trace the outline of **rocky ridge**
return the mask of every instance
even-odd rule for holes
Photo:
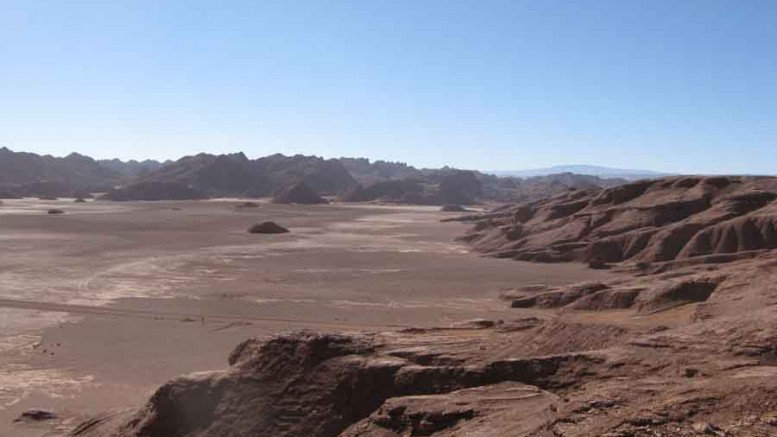
[[[713,263],[751,257],[777,247],[777,177],[696,177],[690,176],[647,180],[603,190],[578,190],[547,199],[499,208],[488,213],[460,218],[473,224],[472,231],[462,239],[479,251],[491,256],[529,261],[550,262],[582,261],[595,264],[624,263],[639,269],[663,269],[689,263]]]

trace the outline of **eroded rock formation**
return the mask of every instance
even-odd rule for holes
[[[503,207],[486,214],[463,218],[473,223],[473,231],[463,238],[477,250],[493,256],[543,262],[584,261],[599,264],[628,262],[641,265],[657,263],[714,262],[750,257],[777,247],[777,177],[675,177],[633,183],[599,191],[573,191],[557,197],[530,203]]]
[[[163,385],[142,408],[130,414],[85,423],[74,435],[89,436],[325,436],[559,436],[625,435],[632,436],[697,436],[700,429],[713,429],[731,436],[774,435],[777,431],[777,389],[773,367],[777,329],[777,292],[772,285],[777,279],[777,255],[771,254],[715,268],[686,267],[667,274],[641,277],[615,276],[611,281],[558,288],[535,286],[507,293],[510,300],[534,298],[531,316],[517,308],[514,320],[478,320],[446,328],[414,329],[383,333],[320,334],[302,331],[265,339],[249,339],[238,346],[230,356],[228,369],[182,377]]]

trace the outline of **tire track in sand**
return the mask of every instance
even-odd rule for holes
[[[203,317],[208,321],[214,321],[227,323],[242,322],[259,322],[294,323],[349,328],[407,328],[407,325],[365,322],[353,323],[334,321],[264,316],[240,315],[160,311],[124,309],[102,306],[64,304],[7,299],[0,299],[0,308],[8,308],[43,311],[60,312],[75,314],[135,318],[160,319],[183,319],[187,318],[198,320]]]

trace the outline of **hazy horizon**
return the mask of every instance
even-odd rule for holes
[[[0,144],[14,150],[63,156],[73,151],[101,159],[173,159],[190,154],[244,152],[253,158],[274,153],[356,157],[405,162],[418,167],[450,166],[496,172],[566,165],[594,165],[678,173],[726,173],[771,174],[777,166],[776,84],[777,58],[769,48],[776,35],[777,5],[770,2],[685,1],[567,1],[413,2],[230,2],[217,6],[207,2],[3,2],[0,6],[0,53],[5,61],[0,77]]]
[[[446,164],[433,167],[424,167],[407,161],[374,159],[362,156],[324,156],[312,154],[302,154],[306,156],[315,156],[327,159],[348,159],[346,158],[358,159],[365,158],[372,162],[383,161],[405,164],[421,169],[430,169],[435,168],[450,167],[468,170],[475,170],[481,172],[507,176],[513,173],[540,171],[568,167],[572,168],[583,167],[589,167],[592,169],[603,169],[612,170],[630,173],[629,172],[663,174],[672,174],[649,169],[626,168],[602,166],[594,164],[579,164],[573,163],[556,165],[547,167],[517,168],[503,170],[457,167]],[[34,153],[44,156],[52,156],[56,158],[63,158],[73,154],[77,154],[87,156],[96,160],[113,160],[117,159],[126,162],[133,161],[140,162],[145,161],[170,162],[174,162],[187,156],[194,156],[200,153],[209,153],[207,152],[194,152],[188,155],[161,159],[151,158],[139,158],[98,157],[85,154],[75,150],[62,154],[41,153],[37,152],[12,148],[0,143],[0,149],[7,148],[13,152],[18,153]],[[217,154],[231,154],[244,153],[248,159],[256,159],[283,152],[276,152],[265,155],[259,155],[253,156],[239,150],[221,152]],[[284,154],[291,157],[294,154]]]

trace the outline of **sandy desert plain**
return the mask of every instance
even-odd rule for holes
[[[456,240],[468,226],[460,223],[439,223],[451,215],[433,207],[358,205],[278,205],[262,202],[259,208],[237,208],[240,199],[168,202],[114,202],[22,199],[5,201],[0,208],[0,397],[0,436],[43,436],[67,434],[78,423],[95,415],[137,408],[165,381],[185,373],[225,367],[228,354],[242,340],[306,328],[321,332],[384,331],[408,327],[447,326],[473,319],[506,320],[518,317],[499,297],[500,292],[531,284],[561,284],[610,278],[617,274],[589,269],[583,264],[537,264],[483,257]],[[245,230],[256,221],[272,220],[292,229],[288,235],[250,235]],[[31,407],[56,413],[58,419],[47,421],[13,421]],[[48,208],[63,208],[65,215],[46,215]]]

